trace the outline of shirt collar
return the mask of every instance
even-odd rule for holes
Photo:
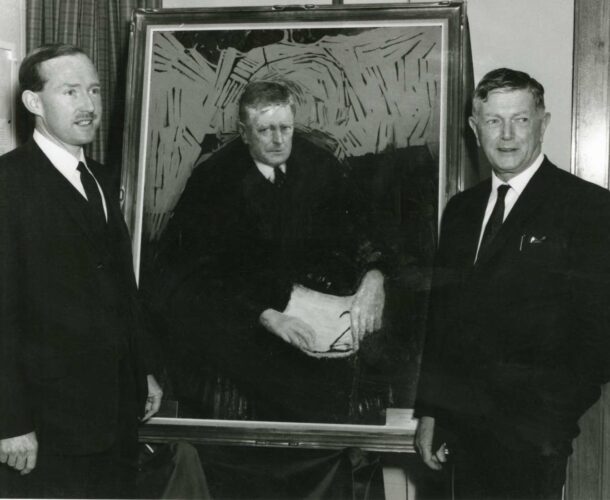
[[[277,167],[272,167],[255,160],[254,161],[256,166],[263,176],[269,181],[273,182],[275,177],[275,168]],[[284,163],[278,167],[282,170],[282,172],[286,173],[286,164]]]
[[[83,148],[81,146],[79,153],[79,157],[76,157],[35,129],[33,134],[33,138],[37,144],[54,166],[59,167],[69,168],[76,170],[80,161],[86,164]]]
[[[529,182],[540,167],[544,159],[544,155],[540,153],[534,162],[522,172],[513,177],[507,182],[503,181],[492,172],[492,192],[495,192],[500,185],[507,184],[520,195],[526,187]]]

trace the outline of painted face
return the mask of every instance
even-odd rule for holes
[[[83,53],[58,57],[41,63],[40,72],[45,82],[43,89],[37,92],[24,92],[23,98],[27,108],[37,116],[36,125],[40,132],[68,151],[76,155],[82,146],[91,142],[100,123],[102,108],[99,79],[96,70],[90,60]]]
[[[248,117],[245,122],[238,125],[242,139],[248,146],[253,159],[266,165],[274,167],[286,162],[291,153],[294,124],[294,117],[290,105],[271,105],[257,108],[247,108]]]
[[[550,114],[536,108],[534,97],[527,89],[501,91],[500,90],[489,92],[486,102],[479,101],[475,103],[473,115],[469,120],[470,125],[476,135],[478,144],[483,150],[497,176],[502,180],[506,181],[523,171],[531,165],[540,153],[545,130],[550,119]]]

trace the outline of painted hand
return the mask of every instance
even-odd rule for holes
[[[163,392],[161,388],[152,374],[147,375],[148,394],[145,406],[145,412],[144,416],[141,420],[145,421],[149,419],[158,412],[161,402],[163,396]]]
[[[382,273],[377,270],[370,270],[364,276],[357,291],[350,311],[350,315],[352,334],[354,338],[354,344],[356,348],[367,333],[371,333],[381,328],[385,301],[384,278]]]

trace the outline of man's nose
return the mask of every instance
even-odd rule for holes
[[[272,133],[272,141],[277,144],[279,144],[283,142],[283,136],[280,130],[273,130]]]
[[[91,94],[85,92],[81,98],[81,106],[80,106],[82,110],[91,112],[95,110],[96,106],[96,103],[94,97],[90,95]]]
[[[507,140],[509,140],[513,138],[514,134],[513,124],[511,120],[507,120],[503,122],[502,129],[502,139]]]

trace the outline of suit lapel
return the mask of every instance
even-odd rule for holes
[[[466,210],[470,213],[476,214],[476,217],[469,217],[465,218],[465,224],[462,229],[465,240],[465,247],[466,249],[465,258],[469,266],[474,264],[483,221],[491,189],[491,179],[488,180],[476,187],[472,198],[470,207]]]
[[[439,252],[437,256],[438,262],[442,265],[453,263],[463,268],[471,268],[474,264],[482,223],[491,187],[491,180],[489,179],[478,184],[474,187],[458,195],[450,201],[443,215],[440,240]]]
[[[32,171],[36,185],[55,200],[55,204],[66,212],[92,241],[95,242],[95,232],[92,227],[87,216],[87,201],[74,187],[53,165],[47,157],[33,140],[30,141],[30,151],[32,155]]]
[[[530,217],[537,212],[538,207],[545,202],[548,198],[552,196],[554,191],[551,186],[554,166],[545,158],[544,162],[536,173],[529,182],[504,222],[500,230],[487,249],[477,258],[477,265],[485,263],[499,251],[504,248],[509,240],[519,236],[522,232],[523,223]]]
[[[249,203],[261,209],[264,204],[264,193],[267,192],[271,189],[272,185],[269,180],[265,178],[263,174],[258,169],[255,163],[251,158],[248,152],[240,163],[239,169],[241,172],[241,180],[242,192]]]
[[[110,192],[112,188],[112,183],[109,175],[104,166],[88,158],[87,159],[87,164],[89,168],[98,182],[102,190],[104,197],[107,213],[107,221],[109,225],[115,224],[123,218],[117,196],[114,192]]]

